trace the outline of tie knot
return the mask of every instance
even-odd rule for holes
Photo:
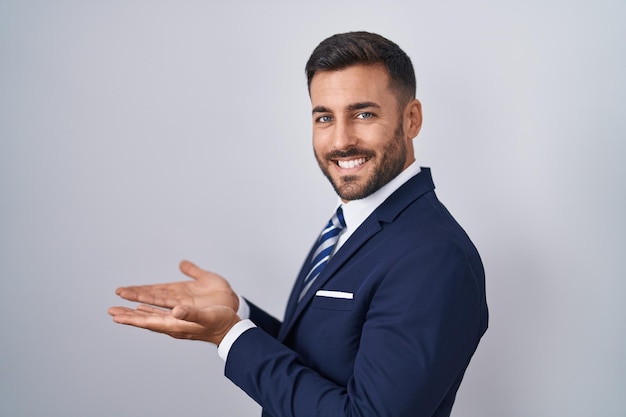
[[[331,220],[331,221],[336,228],[341,230],[342,229],[346,227],[345,219],[344,219],[342,207],[340,205]]]

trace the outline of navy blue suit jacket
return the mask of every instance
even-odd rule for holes
[[[449,416],[459,384],[481,337],[487,328],[487,309],[484,284],[484,270],[478,253],[467,235],[436,197],[429,168],[422,168],[421,172],[403,185],[375,210],[335,254],[302,300],[297,301],[306,267],[301,271],[288,303],[283,324],[251,303],[251,318],[259,327],[244,332],[233,345],[227,358],[225,374],[263,407],[265,416],[283,417],[384,416],[438,417]],[[353,294],[353,299],[318,296],[318,289]]]

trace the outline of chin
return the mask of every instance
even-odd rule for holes
[[[335,185],[338,183],[333,184],[335,190],[339,197],[346,201],[357,200],[362,199],[368,195],[364,195],[366,191],[366,188],[364,184],[357,183],[352,179],[345,180],[341,179],[339,182],[339,186]]]

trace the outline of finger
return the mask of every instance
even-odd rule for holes
[[[153,316],[155,317],[168,315],[169,313],[162,311],[160,312],[135,309],[124,307],[111,307],[108,311],[111,316],[113,316],[114,320],[123,316],[128,317],[144,317]]]
[[[122,298],[131,301],[138,301],[138,298],[145,292],[149,292],[153,290],[154,285],[146,285],[144,286],[136,286],[120,287],[116,289],[115,293]]]
[[[173,308],[171,313],[173,317],[177,319],[195,323],[205,326],[211,326],[211,309],[199,309],[195,307],[183,305],[180,305]]]
[[[206,275],[207,271],[203,270],[193,263],[187,260],[180,261],[179,267],[180,271],[187,276],[196,280]]]
[[[115,294],[123,298],[125,298],[131,294],[131,288],[133,287],[119,287],[115,289]]]
[[[182,306],[176,306],[172,309],[171,313],[174,318],[181,320],[189,321],[194,322],[198,322],[193,318],[197,319],[197,314],[196,309],[188,306],[180,305]]]
[[[195,323],[211,329],[213,327],[217,324],[222,324],[221,320],[225,318],[229,319],[237,315],[231,309],[225,306],[218,306],[207,308],[201,308],[185,305],[180,305],[173,308],[171,312],[171,316],[177,319]]]
[[[152,285],[121,287],[116,290],[116,294],[122,298],[131,301],[149,304],[163,307],[170,308],[179,303],[176,296],[175,287],[178,284],[154,284]]]
[[[219,306],[204,308],[198,308],[191,306],[181,305],[175,307],[172,311],[172,318],[181,320],[187,323],[199,326],[204,330],[202,336],[198,338],[219,345],[227,333],[240,319],[233,310],[225,306]]]
[[[132,310],[130,313],[118,315],[113,317],[114,322],[120,324],[127,325],[148,330],[159,333],[165,334],[178,339],[189,339],[211,341],[206,335],[206,330],[200,325],[196,323],[180,320],[173,317],[169,314],[154,314],[143,311]]]
[[[170,313],[170,310],[159,308],[150,305],[142,304],[141,304],[136,307],[136,310],[154,314],[165,315]]]
[[[141,305],[134,309],[123,307],[113,307],[109,310],[112,314],[114,321],[123,324],[131,324],[136,326],[150,329],[155,325],[162,326],[165,324],[171,324],[172,321],[178,321],[172,317],[169,310],[164,310],[145,305]]]
[[[187,322],[199,325],[205,328],[214,329],[217,324],[221,324],[217,322],[217,316],[212,308],[199,309],[195,307],[183,305],[174,307],[171,314],[173,318]]]
[[[133,310],[129,308],[120,306],[115,306],[108,309],[108,314],[113,316],[122,314],[126,314],[132,312]]]
[[[133,310],[125,312],[113,316],[113,321],[120,324],[124,324],[151,330],[155,330],[160,329],[161,333],[166,327],[166,317],[162,315],[152,314],[140,311]]]

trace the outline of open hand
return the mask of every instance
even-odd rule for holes
[[[121,287],[116,290],[116,294],[127,300],[167,308],[172,308],[178,305],[194,306],[199,308],[220,305],[229,307],[236,312],[239,306],[239,299],[225,279],[218,275],[204,270],[189,261],[182,261],[179,266],[181,272],[194,280],[171,283],[137,286]]]
[[[199,308],[185,305],[177,306],[170,311],[147,305],[140,305],[135,309],[124,307],[111,307],[108,312],[116,323],[124,324],[146,329],[180,339],[190,339],[210,342],[219,345],[226,334],[240,319],[232,309],[226,306],[215,306]]]
[[[136,309],[125,307],[110,307],[109,312],[115,322],[166,334],[174,338],[200,340],[218,344],[231,327],[240,320],[236,313],[239,306],[239,299],[225,279],[218,275],[204,270],[189,261],[181,261],[179,270],[194,280],[163,284],[121,287],[116,290],[116,294],[127,300],[142,303]]]

